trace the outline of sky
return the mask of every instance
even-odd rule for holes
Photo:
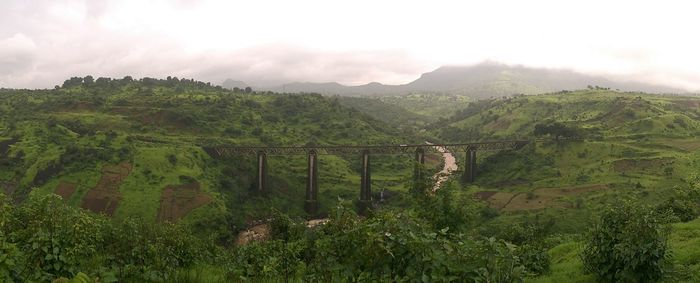
[[[597,0],[545,1],[407,1],[354,0],[350,1],[317,0],[274,1],[266,0],[231,1],[57,0],[0,0],[0,87],[25,88],[49,88],[72,76],[139,77],[184,77],[219,84],[228,78],[256,85],[270,85],[298,81],[326,82],[335,81],[350,85],[378,82],[389,84],[407,83],[443,65],[471,65],[486,61],[545,68],[570,69],[585,73],[672,86],[692,91],[700,90],[700,5],[690,1]]]

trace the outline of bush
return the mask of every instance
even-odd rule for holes
[[[550,266],[550,257],[545,246],[540,243],[534,243],[530,244],[525,244],[520,246],[515,250],[515,254],[516,254],[528,273],[535,276],[544,274],[549,272]]]
[[[304,233],[305,227],[304,223],[300,222],[296,222],[291,219],[288,215],[284,214],[277,210],[273,208],[271,218],[269,222],[270,230],[270,237],[275,240],[280,240],[284,242],[288,242],[292,240],[296,240],[300,238]]]
[[[164,281],[177,269],[190,267],[196,262],[201,262],[212,243],[194,237],[191,232],[173,224],[156,224],[129,218],[119,222],[110,221],[105,218],[68,205],[59,196],[33,194],[23,203],[16,207],[10,207],[4,200],[4,196],[0,195],[0,282],[49,282],[59,277],[71,278],[80,272],[84,272],[91,277],[100,277],[100,282],[133,281]]]
[[[666,212],[675,217],[677,221],[687,222],[696,218],[700,213],[700,189],[693,186],[687,187],[675,187],[671,197],[657,207],[657,211],[662,213]]]
[[[20,257],[19,249],[5,237],[9,232],[6,226],[11,208],[9,204],[6,202],[6,198],[4,194],[0,193],[0,282],[13,282],[16,278],[13,271],[18,264]]]
[[[600,219],[588,233],[586,243],[581,255],[585,270],[597,276],[599,281],[610,282],[651,282],[661,280],[670,262],[667,238],[670,231],[665,218],[648,207],[630,202],[625,203],[606,209]]]

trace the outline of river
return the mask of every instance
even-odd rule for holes
[[[458,169],[455,156],[445,148],[440,146],[435,146],[434,148],[439,151],[442,155],[444,161],[444,165],[442,170],[433,176],[433,180],[435,181],[434,185],[432,189],[433,192],[437,191],[444,182],[449,178],[450,174]],[[426,141],[426,144],[432,145],[432,143]]]

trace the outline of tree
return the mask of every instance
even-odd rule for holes
[[[579,130],[573,127],[569,127],[559,122],[552,122],[544,124],[539,124],[535,125],[533,134],[536,136],[540,136],[549,135],[554,136],[556,140],[558,140],[563,137],[567,138],[571,138],[579,136]]]
[[[251,93],[252,92],[252,88],[250,87],[246,87],[245,89],[245,93]]]
[[[94,82],[94,78],[90,75],[86,75],[88,76],[85,76],[83,80],[84,84],[89,85],[93,84]]]
[[[670,230],[665,217],[646,206],[630,202],[623,202],[622,204],[611,207],[604,211],[599,220],[588,233],[584,249],[581,254],[585,270],[596,275],[601,282],[654,282],[662,278],[670,261],[669,249],[667,240]]]
[[[83,83],[83,78],[77,77],[73,77],[69,79],[64,81],[62,88],[68,88],[72,87],[79,86]]]

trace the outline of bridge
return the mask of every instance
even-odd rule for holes
[[[424,156],[426,152],[439,152],[436,148],[441,147],[454,155],[463,151],[466,155],[466,161],[463,179],[467,182],[473,182],[476,177],[476,151],[517,150],[528,144],[529,140],[505,140],[503,141],[493,141],[451,144],[412,144],[390,145],[349,145],[275,146],[237,146],[231,145],[203,146],[204,150],[214,158],[225,158],[244,155],[257,155],[257,167],[255,189],[259,192],[266,192],[267,178],[267,157],[275,155],[306,155],[308,163],[307,169],[305,210],[311,214],[315,214],[318,207],[318,155],[356,155],[361,156],[362,163],[360,191],[360,201],[365,207],[371,203],[371,184],[370,155],[375,154],[414,154],[417,168],[414,172],[414,178],[420,178],[421,171],[417,164],[424,164]]]

